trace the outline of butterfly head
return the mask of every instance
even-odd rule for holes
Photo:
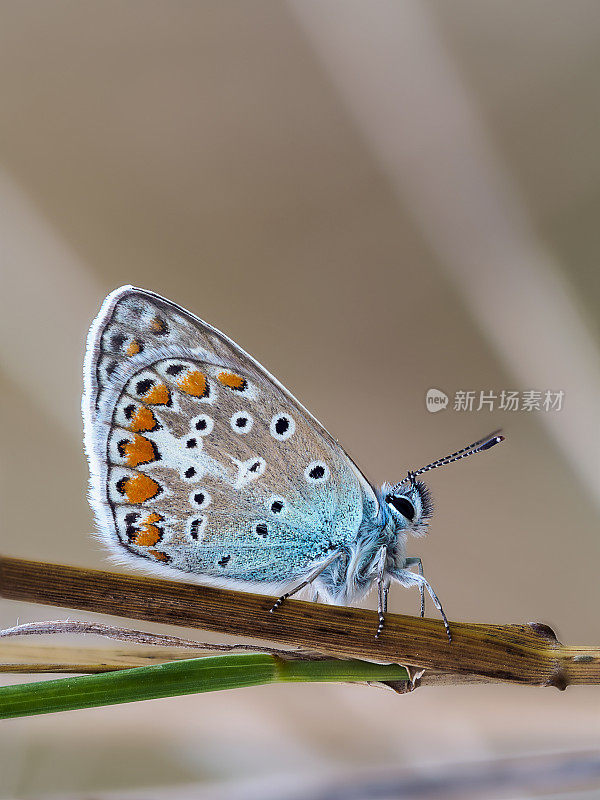
[[[384,483],[382,490],[382,498],[390,518],[394,524],[397,533],[402,531],[410,533],[415,536],[422,536],[426,534],[428,524],[434,511],[430,491],[422,481],[410,480],[413,473],[409,473],[408,479],[393,487]]]
[[[439,459],[417,470],[408,472],[406,478],[394,486],[384,484],[381,491],[381,497],[385,504],[389,517],[395,525],[397,534],[402,531],[411,533],[416,536],[423,536],[427,531],[427,527],[433,512],[433,506],[430,493],[424,483],[416,479],[420,475],[438,467],[443,466],[488,449],[504,440],[504,436],[500,435],[498,430],[491,434],[449,455]]]

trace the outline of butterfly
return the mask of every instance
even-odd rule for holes
[[[407,536],[424,536],[433,511],[430,493],[418,476],[426,471],[490,448],[503,439],[497,432],[411,473],[398,483],[375,487],[325,428],[268,371],[229,338],[182,307],[154,293],[126,285],[108,295],[89,331],[84,366],[83,420],[85,445],[90,467],[90,500],[101,537],[116,556],[170,576],[194,576],[204,584],[281,595],[271,610],[275,611],[287,597],[310,585],[317,600],[348,605],[377,585],[379,623],[376,636],[382,634],[390,581],[420,589],[422,617],[426,590],[442,617],[450,640],[450,629],[440,601],[424,575],[421,559],[406,555]]]

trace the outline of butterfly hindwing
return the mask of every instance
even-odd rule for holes
[[[307,575],[313,565],[336,549],[353,544],[363,513],[363,505],[378,503],[369,484],[333,438],[268,372],[224,335],[173,303],[143,290],[125,286],[108,297],[90,331],[85,366],[85,388],[83,404],[87,451],[91,466],[91,495],[101,533],[117,553],[129,553],[145,558],[148,565],[178,569],[208,582],[268,589],[288,586]]]

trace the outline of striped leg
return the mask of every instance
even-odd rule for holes
[[[387,600],[389,588],[389,582],[386,584],[385,571],[387,556],[387,549],[385,546],[381,548],[380,555],[378,562],[377,578],[378,600],[378,617],[379,619],[377,631],[374,638],[379,638],[383,630],[385,622],[385,614],[387,610]]]
[[[405,559],[405,567],[417,566],[419,575],[424,578],[424,575],[422,561],[419,557],[409,557]],[[425,587],[421,584],[419,588],[420,590],[420,599],[421,603],[420,612],[420,616],[423,618],[425,614]]]
[[[338,552],[334,552],[323,562],[316,567],[307,577],[304,581],[290,591],[279,597],[270,610],[270,614],[274,612],[280,607],[284,601],[298,592],[310,584],[334,561],[339,557],[340,553]]]
[[[427,590],[434,604],[442,617],[449,641],[452,642],[452,638],[448,621],[440,601],[430,584],[422,575],[413,573],[406,569],[402,569],[394,572],[394,578],[405,586],[417,586],[422,587]]]

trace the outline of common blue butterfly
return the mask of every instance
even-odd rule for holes
[[[420,558],[406,556],[407,535],[424,536],[433,511],[430,496],[419,474],[493,446],[504,438],[496,433],[411,473],[395,485],[373,486],[337,442],[303,406],[271,374],[230,339],[183,308],[149,291],[125,286],[108,295],[89,332],[84,367],[83,413],[86,450],[90,466],[90,498],[101,536],[117,556],[145,560],[146,566],[163,573],[195,575],[202,583],[282,595],[273,607],[309,584],[319,599],[344,605],[364,596],[376,583],[378,589],[379,635],[382,631],[390,581],[420,588],[422,616],[426,589],[451,632],[436,593],[424,577]]]

